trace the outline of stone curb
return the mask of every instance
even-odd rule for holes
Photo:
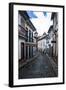
[[[47,55],[49,54],[46,54],[49,59],[50,62],[56,75],[58,75],[58,67],[56,63],[54,62],[52,58]]]
[[[36,55],[32,58],[27,60],[26,62],[22,63],[19,67],[19,69],[24,66],[28,63],[32,61],[37,58],[39,54]]]

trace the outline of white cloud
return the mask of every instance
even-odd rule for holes
[[[47,16],[43,16],[45,15],[41,12],[34,12],[34,14],[39,18],[32,18],[31,20],[36,29],[37,29],[38,35],[42,35],[45,31],[47,34],[48,28],[49,30],[50,24],[51,26],[53,22],[51,20],[51,13],[47,13]]]

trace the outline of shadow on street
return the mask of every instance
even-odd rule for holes
[[[30,62],[24,66],[19,69],[19,79],[23,79],[34,78],[40,78],[53,77],[57,77],[57,76],[54,71],[51,65],[47,56],[45,55],[47,54],[43,54],[39,52],[39,56],[34,60]]]

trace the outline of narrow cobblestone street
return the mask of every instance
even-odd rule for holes
[[[23,67],[19,69],[19,79],[32,78],[38,78],[51,77],[57,77],[57,76],[54,71],[49,61],[49,58],[44,54],[39,53],[39,56],[34,60],[30,62]]]

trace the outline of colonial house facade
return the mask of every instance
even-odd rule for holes
[[[44,34],[38,38],[38,50],[42,52],[47,48],[46,41],[46,34]]]
[[[35,44],[36,42],[36,47],[33,47],[33,55],[36,55],[36,53],[38,49],[38,44],[37,39],[38,41],[38,34],[36,30],[33,34],[33,40]]]
[[[56,59],[57,60],[58,58],[58,13],[52,13],[51,20],[53,20],[53,29],[54,33],[53,42],[53,55]],[[56,61],[56,62],[57,62],[57,61]]]
[[[53,25],[51,25],[48,31],[49,39],[48,37],[49,44],[48,42],[49,50],[49,56],[51,56],[52,58],[53,54],[53,41],[55,36],[54,33],[53,29]]]
[[[19,11],[18,16],[18,59],[23,61],[27,61],[25,60],[29,59],[33,57],[33,47],[36,47],[36,41],[35,43],[33,39],[34,35],[33,37],[33,32],[36,31],[35,27],[33,25],[30,20],[28,15],[26,11]]]
[[[57,60],[56,61],[57,64],[58,54],[58,17],[57,13],[52,13],[51,18],[52,21],[53,19],[53,25],[51,25],[48,31],[48,38],[46,38],[47,40],[45,41],[49,42],[47,44],[49,47],[49,56],[56,58],[53,60]]]

